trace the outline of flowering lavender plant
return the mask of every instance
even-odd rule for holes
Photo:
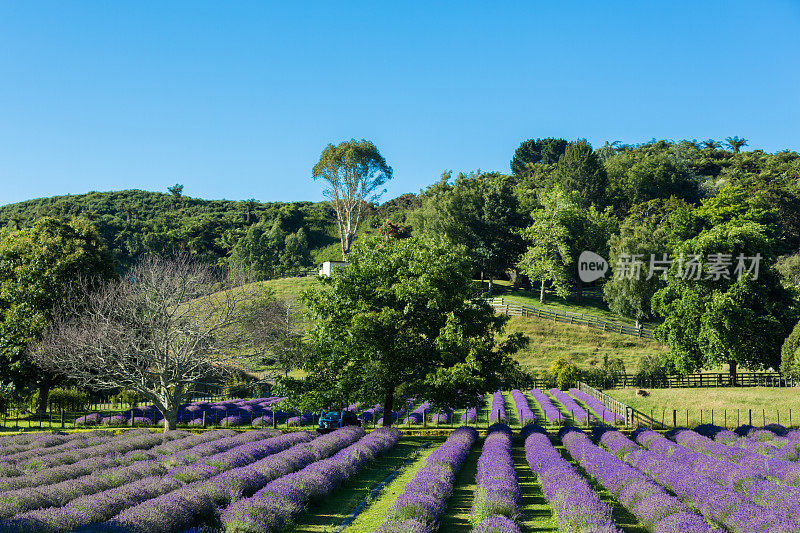
[[[258,461],[225,471],[210,478],[187,484],[180,488],[143,502],[121,512],[109,521],[104,527],[120,528],[129,532],[178,532],[190,527],[200,519],[212,517],[218,508],[224,508],[241,498],[255,492],[269,482],[336,453],[359,439],[364,433],[363,429],[348,426],[312,440],[309,434],[300,432],[283,435],[281,441],[274,441],[273,446],[285,448],[285,444],[293,439],[297,444]]]
[[[293,515],[303,510],[309,501],[325,497],[344,482],[358,473],[360,469],[380,455],[389,451],[396,445],[402,435],[396,428],[380,428],[330,458],[312,463],[299,471],[282,477],[271,482],[251,497],[240,500],[227,508],[223,513],[221,519],[225,531],[241,533],[266,531],[273,532],[281,531]]]
[[[513,460],[511,455],[512,443],[512,433],[509,427],[503,424],[495,424],[488,429],[483,448],[477,467],[475,496],[471,512],[471,520],[475,528],[497,516],[505,517],[515,523],[519,515],[519,505],[520,493]]]
[[[474,428],[462,427],[455,430],[440,447],[428,456],[423,465],[412,480],[405,486],[403,491],[387,512],[386,521],[375,533],[411,532],[431,533],[437,529],[442,515],[452,492],[455,477],[460,470],[467,455],[478,438],[478,433]]]
[[[519,422],[521,426],[535,423],[536,418],[531,408],[525,395],[520,390],[516,389],[511,391],[511,395],[514,401]]]
[[[505,401],[502,392],[498,391],[492,394],[492,398],[490,417],[490,421],[494,423],[506,423],[508,419],[505,407]]]
[[[600,401],[586,393],[575,388],[570,388],[569,393],[572,397],[584,403],[604,422],[611,424],[621,424],[625,422],[625,418],[606,408]]]
[[[532,389],[530,392],[535,401],[536,401],[543,412],[547,421],[553,424],[560,424],[564,422],[564,418],[560,411],[553,405],[549,397],[542,391],[538,389]]]
[[[648,450],[639,447],[618,431],[612,430],[604,433],[601,438],[604,445],[614,452],[622,456],[625,462],[645,473],[659,484],[686,500],[693,503],[703,516],[732,532],[743,533],[762,531],[769,524],[782,524],[800,532],[800,525],[795,522],[786,511],[760,507],[751,500],[725,487],[718,485],[688,468],[666,459]]]
[[[552,388],[549,392],[556,400],[562,404],[566,411],[570,413],[570,415],[575,422],[581,425],[587,425],[589,421],[589,415],[583,408],[578,405],[572,397],[556,388]]]
[[[648,528],[656,532],[675,531],[669,528],[678,522],[684,527],[684,531],[698,532],[710,532],[711,529],[705,520],[680,500],[649,479],[644,473],[630,466],[617,457],[599,448],[581,431],[572,427],[565,427],[559,433],[562,442],[572,457],[592,476],[617,497],[620,503]],[[680,520],[671,517],[677,514],[681,516]]]
[[[611,509],[602,502],[583,476],[553,447],[545,430],[538,426],[530,425],[523,429],[522,436],[525,443],[525,451],[527,462],[541,484],[543,495],[553,509],[561,531],[569,531],[575,533],[618,532],[613,522]]]

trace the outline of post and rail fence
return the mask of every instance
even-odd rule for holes
[[[562,323],[574,324],[608,332],[655,340],[652,329],[641,327],[640,328],[607,320],[596,316],[581,313],[561,312],[506,300],[500,296],[488,300],[489,304],[493,307],[496,312],[512,316],[535,317]]]

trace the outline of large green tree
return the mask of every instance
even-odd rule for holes
[[[540,163],[545,164],[555,164],[564,153],[568,143],[565,139],[551,138],[544,138],[542,139],[530,139],[522,142],[515,152],[510,164],[511,171],[518,176],[522,176],[530,173],[535,165]]]
[[[691,372],[728,362],[731,373],[735,375],[738,364],[750,369],[778,368],[781,361],[781,346],[797,320],[797,304],[789,291],[782,286],[777,275],[770,267],[775,261],[775,243],[769,238],[769,228],[755,222],[742,221],[721,223],[678,245],[675,250],[676,257],[685,259],[674,263],[666,285],[653,296],[654,311],[664,318],[664,323],[656,329],[656,336],[670,347],[670,355],[677,370],[681,372]],[[702,266],[699,270],[689,267],[689,258],[698,258]],[[758,274],[749,268],[758,263]],[[741,273],[736,271],[743,257]],[[727,275],[720,267],[727,263]]]
[[[604,205],[607,193],[607,178],[605,169],[600,159],[585,139],[581,139],[568,144],[563,155],[559,158],[556,168],[556,178],[563,188],[574,196],[582,205],[587,206],[591,204]]]
[[[512,335],[502,343],[497,340],[508,318],[496,314],[485,301],[473,299],[475,288],[469,274],[469,261],[463,248],[441,239],[410,238],[401,240],[374,234],[357,242],[348,257],[348,266],[310,288],[303,296],[313,325],[306,341],[310,354],[304,361],[305,379],[282,379],[281,386],[303,409],[346,405],[355,401],[383,404],[385,412],[391,412],[396,401],[414,397],[418,400],[428,400],[438,407],[461,407],[474,405],[477,394],[498,388],[517,368],[511,356],[525,341],[520,335]],[[384,425],[390,425],[392,417],[384,415]]]
[[[564,297],[569,293],[572,281],[572,267],[573,261],[568,224],[572,214],[577,207],[568,195],[558,185],[538,191],[538,199],[539,207],[531,212],[532,223],[520,232],[528,245],[518,264],[521,271],[531,279],[540,282],[540,302],[544,302],[546,285],[550,283],[558,295]]]
[[[518,203],[510,177],[494,173],[482,174],[460,174],[454,182],[450,184],[450,173],[445,173],[440,181],[429,188],[424,194],[421,207],[411,215],[411,223],[417,233],[433,237],[443,237],[455,245],[463,245],[470,255],[472,272],[489,278],[489,292],[491,293],[493,279],[513,266],[525,247],[518,232],[524,225],[525,221],[519,209]]]
[[[610,252],[609,261],[614,269],[614,275],[607,280],[603,287],[603,296],[610,309],[617,314],[636,320],[637,328],[643,321],[653,319],[651,300],[655,293],[666,285],[665,270],[670,267],[669,258],[676,243],[676,239],[671,231],[670,216],[675,210],[690,208],[684,201],[673,198],[669,200],[653,200],[633,207],[622,224],[619,232],[610,239]]]
[[[39,389],[39,411],[46,409],[49,390],[60,378],[37,367],[28,356],[27,345],[38,339],[51,320],[53,308],[68,296],[72,284],[82,278],[109,278],[113,276],[112,264],[106,249],[95,229],[88,221],[79,219],[66,223],[53,218],[43,218],[27,229],[0,233],[0,380],[12,384],[19,390]]]

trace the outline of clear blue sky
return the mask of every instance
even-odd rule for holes
[[[320,186],[310,179],[311,170],[325,144],[355,137],[373,140],[396,173],[385,199],[427,186],[445,170],[508,170],[509,159],[521,141],[533,137],[586,138],[597,147],[607,140],[637,143],[652,139],[746,137],[752,150],[800,149],[800,1],[722,2],[257,2],[23,1],[0,1],[0,204],[50,195],[136,188],[161,191],[179,181],[193,197],[283,201],[320,199]]]

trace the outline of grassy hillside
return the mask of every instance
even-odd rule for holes
[[[547,369],[552,361],[562,356],[581,366],[587,366],[591,360],[602,361],[604,355],[621,358],[629,372],[635,371],[639,360],[645,355],[652,355],[665,352],[666,348],[652,341],[589,329],[579,326],[558,323],[531,318],[511,317],[506,333],[522,332],[531,339],[529,346],[517,354],[517,358],[522,366],[529,371],[542,371]],[[259,283],[271,288],[279,298],[300,301],[299,296],[300,291],[314,283],[315,277],[302,277],[298,278],[283,278]]]
[[[521,332],[530,338],[529,346],[517,353],[517,358],[524,369],[531,371],[545,371],[556,358],[563,357],[582,367],[588,366],[591,361],[602,362],[604,355],[621,358],[627,371],[631,373],[636,371],[640,359],[646,355],[654,355],[667,352],[667,348],[653,341],[591,329],[575,325],[565,324],[532,318],[512,317],[508,323],[507,333]]]
[[[633,326],[636,321],[616,314],[611,311],[603,299],[601,292],[584,293],[582,302],[578,304],[576,294],[571,294],[564,299],[553,294],[547,294],[544,303],[539,303],[539,290],[517,289],[512,288],[509,282],[501,280],[494,283],[493,296],[503,298],[507,300],[536,307],[550,309],[556,312],[564,312],[591,315],[614,322]],[[644,323],[645,327],[656,327],[660,322],[656,320]],[[488,285],[484,283],[484,290]]]

